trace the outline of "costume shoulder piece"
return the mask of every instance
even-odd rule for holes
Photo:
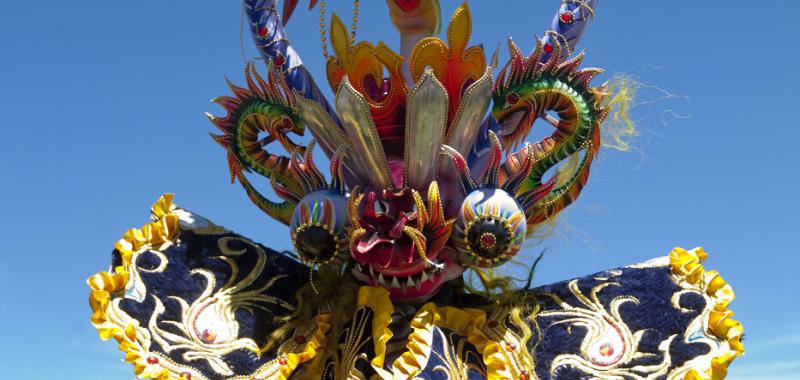
[[[440,39],[440,8],[437,0],[386,0],[390,17],[401,38],[398,53],[382,43],[356,42],[359,0],[354,1],[353,24],[348,26],[333,13],[329,30],[321,33],[328,82],[336,97],[331,104],[325,97],[291,45],[283,29],[298,1],[286,0],[280,13],[275,0],[244,0],[244,9],[265,68],[245,65],[245,86],[229,85],[232,94],[216,99],[226,114],[209,118],[222,133],[213,136],[225,151],[232,181],[239,183],[256,206],[287,227],[294,252],[276,252],[173,204],[173,195],[165,194],[152,207],[152,222],[130,230],[116,244],[110,269],[89,278],[91,321],[103,339],[115,339],[139,378],[185,379],[720,379],[733,359],[743,353],[741,327],[728,308],[735,295],[717,272],[704,270],[705,251],[675,249],[666,257],[542,287],[518,287],[491,269],[526,253],[522,244],[580,196],[600,144],[602,123],[609,112],[610,89],[591,83],[602,70],[580,67],[583,54],[574,55],[576,44],[595,13],[596,0],[563,1],[550,28],[527,55],[509,40],[510,61],[497,71],[497,57],[487,58],[481,46],[470,46],[471,14],[466,2],[456,10]],[[554,128],[540,141],[527,141],[536,121]],[[266,176],[277,200],[251,182],[251,176]],[[327,157],[328,174],[323,174],[312,155],[316,149]],[[325,1],[310,1],[320,11],[321,26],[326,27]],[[465,271],[473,271],[480,287],[465,280]],[[297,141],[308,131],[313,139],[305,146]]]

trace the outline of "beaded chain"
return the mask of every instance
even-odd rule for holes
[[[320,41],[323,57],[327,60],[329,56],[327,48],[327,40],[326,25],[325,8],[326,4],[325,0],[320,0],[318,4],[319,6],[319,15],[320,37]],[[355,39],[358,26],[358,19],[360,0],[353,0],[353,13],[351,29],[351,38]]]
[[[360,0],[354,0],[353,5],[353,10],[351,38],[355,39],[357,29],[358,25],[358,19]]]

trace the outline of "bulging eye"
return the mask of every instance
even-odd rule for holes
[[[493,267],[501,264],[509,260],[516,255],[524,241],[527,229],[525,214],[511,195],[500,189],[485,188],[475,190],[468,195],[463,202],[453,233],[454,246],[459,250],[459,258],[462,263],[482,267]]]
[[[341,258],[348,257],[349,253],[346,239],[347,203],[345,196],[332,191],[321,190],[310,193],[299,202],[294,211],[290,224],[290,229],[294,248],[302,261],[310,265],[321,264],[330,264]]]

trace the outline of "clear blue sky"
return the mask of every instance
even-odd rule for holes
[[[108,265],[112,245],[126,229],[145,223],[150,204],[163,192],[175,192],[177,203],[277,249],[289,248],[288,233],[253,207],[239,187],[229,184],[223,152],[207,135],[214,129],[202,112],[222,112],[207,100],[226,93],[225,76],[241,84],[244,61],[240,47],[240,9],[238,1],[6,1],[0,2],[0,107],[2,135],[0,154],[0,245],[3,251],[0,269],[2,340],[0,355],[5,379],[130,379],[134,375],[113,342],[100,342],[90,322],[85,279]],[[761,1],[700,2],[687,0],[657,2],[604,0],[581,45],[587,52],[587,64],[634,75],[648,85],[637,113],[641,129],[634,153],[603,152],[584,195],[565,215],[555,237],[544,244],[551,250],[540,266],[537,281],[541,284],[666,255],[673,246],[704,246],[711,255],[706,267],[720,270],[739,295],[732,307],[746,328],[748,354],[733,365],[730,379],[796,379],[800,368],[800,277],[797,143],[800,138],[796,35],[791,16],[800,13],[798,2]],[[475,15],[473,40],[492,48],[510,34],[527,51],[547,25],[560,1],[469,1]],[[300,10],[289,27],[289,35],[313,72],[324,82],[315,14]],[[363,1],[361,36],[396,44],[381,1]],[[445,0],[444,15],[448,17],[457,2]],[[349,15],[349,2],[337,2],[336,9]],[[248,35],[244,37],[248,57],[255,55]]]

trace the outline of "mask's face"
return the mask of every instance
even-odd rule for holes
[[[397,300],[408,300],[423,299],[432,295],[446,282],[462,274],[465,268],[455,263],[453,250],[444,246],[450,234],[450,224],[444,220],[438,198],[432,200],[430,195],[426,206],[420,194],[413,190],[406,188],[398,191],[371,191],[351,197],[350,213],[357,213],[354,224],[350,242],[351,254],[356,263],[352,272],[358,279],[373,286],[381,286],[390,291],[391,298]]]

